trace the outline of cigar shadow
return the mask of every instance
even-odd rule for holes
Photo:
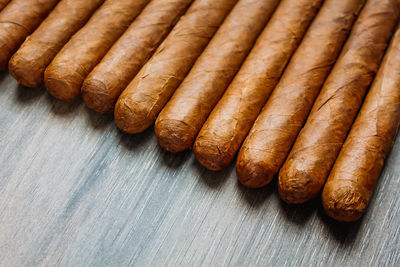
[[[109,126],[113,122],[114,116],[113,118],[113,113],[105,114],[101,114],[97,112],[86,107],[84,109],[84,113],[86,117],[87,120],[93,129],[98,130],[102,130]]]
[[[261,188],[256,189],[248,188],[244,186],[238,181],[237,182],[238,189],[240,193],[243,198],[251,208],[256,209],[262,206],[262,204],[274,194],[276,194],[277,190],[276,188],[277,184],[277,179],[273,179],[270,184]]]
[[[0,89],[7,89],[8,87],[4,85],[7,85],[7,84],[2,85],[4,84],[2,83],[6,83],[7,81],[8,76],[9,78],[9,72],[4,70],[5,71],[0,71]]]
[[[47,101],[50,106],[51,104],[50,112],[57,116],[61,117],[65,117],[75,115],[74,113],[82,103],[82,99],[78,97],[77,99],[70,101],[63,101],[55,98],[48,93],[46,95],[46,101]]]
[[[317,214],[319,218],[324,224],[327,227],[328,231],[335,241],[336,241],[342,246],[346,247],[351,246],[354,242],[356,238],[359,231],[360,225],[361,227],[364,216],[359,220],[355,222],[349,223],[339,222],[329,217],[324,211],[322,205],[319,205]]]
[[[18,84],[17,89],[16,100],[17,102],[25,105],[31,103],[32,103],[42,96],[46,91],[44,87],[38,87],[32,88],[26,87],[20,84]]]
[[[153,133],[154,129],[153,126],[148,128],[148,129],[141,133],[133,134],[129,134],[122,131],[118,129],[117,132],[120,140],[120,144],[125,148],[130,151],[136,151],[142,148],[147,148],[152,137],[153,137]]]
[[[285,215],[286,219],[298,225],[304,225],[308,222],[311,217],[317,210],[319,205],[320,205],[321,201],[320,197],[317,197],[305,203],[301,204],[288,204],[281,200],[280,201],[280,205],[282,210]]]
[[[187,162],[191,156],[191,151],[189,150],[177,153],[173,153],[169,152],[164,149],[158,144],[157,145],[158,152],[161,156],[162,164],[168,168],[173,169],[177,169],[179,168]]]
[[[200,165],[197,161],[194,156],[191,163],[192,167],[198,175],[200,177],[200,181],[205,184],[205,185],[211,189],[216,189],[216,190],[220,188],[225,184],[229,177],[234,176],[232,174],[234,171],[235,164],[231,164],[226,168],[220,171],[212,171]]]

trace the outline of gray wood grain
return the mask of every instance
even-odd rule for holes
[[[0,78],[0,260],[1,266],[159,266],[163,265],[220,266],[299,266],[400,266],[400,204],[399,200],[400,144],[398,140],[387,162],[368,212],[360,222],[340,225],[323,214],[319,198],[303,206],[288,206],[279,200],[276,190],[276,182],[261,190],[247,190],[237,183],[233,166],[222,172],[210,172],[199,166],[191,152],[174,155],[163,151],[158,145],[152,129],[138,135],[124,135],[115,126],[111,116],[101,116],[87,109],[80,99],[71,103],[62,103],[49,96],[43,88],[30,89],[20,86],[6,73],[1,73]]]

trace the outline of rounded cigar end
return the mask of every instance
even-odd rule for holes
[[[142,132],[152,125],[153,121],[152,117],[148,108],[133,100],[128,97],[121,96],[118,100],[115,106],[114,113],[114,117],[118,128],[127,133],[138,133]]]
[[[51,68],[47,68],[44,75],[44,83],[46,88],[51,95],[58,99],[66,101],[74,100],[78,96],[80,92],[80,85],[72,82],[68,77],[65,77],[62,75],[57,74],[63,72],[54,72]]]
[[[245,186],[251,188],[259,188],[268,185],[272,180],[275,174],[274,167],[269,164],[258,157],[251,155],[254,153],[247,153],[250,151],[242,148],[239,153],[237,161],[236,170],[237,176],[240,183]]]
[[[39,68],[34,61],[27,60],[24,58],[18,55],[18,51],[11,59],[9,62],[9,71],[12,76],[21,84],[27,87],[39,87],[43,82],[44,68]]]
[[[193,143],[196,134],[191,126],[182,121],[175,120],[171,119],[164,119],[164,120],[159,117],[156,121],[155,126],[155,133],[160,145],[165,149],[170,152],[174,152],[175,153],[184,151],[190,148]]]
[[[193,149],[194,154],[197,160],[201,165],[210,170],[217,171],[221,170],[225,168],[233,161],[235,154],[229,151],[230,142],[226,142],[215,136],[211,138],[198,137],[194,144]]]
[[[104,114],[112,112],[114,108],[114,104],[116,99],[112,97],[109,93],[108,89],[105,84],[101,81],[96,79],[86,79],[83,84],[81,92],[82,93],[82,97],[84,101],[89,108],[94,110],[97,112]]]
[[[285,202],[289,204],[301,204],[306,202],[317,196],[321,189],[323,184],[319,183],[318,180],[309,173],[303,170],[299,170],[294,166],[287,166],[287,163],[285,163],[279,174],[278,191],[281,199]]]
[[[325,212],[331,217],[338,221],[347,222],[352,222],[358,220],[363,214],[368,206],[369,198],[363,189],[349,181],[343,180],[336,180],[333,182],[327,182],[322,194],[322,201]]]

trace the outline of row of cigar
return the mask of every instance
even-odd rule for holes
[[[26,87],[37,87],[43,83],[51,95],[62,100],[72,100],[81,95],[88,107],[101,113],[114,112],[117,127],[128,133],[140,133],[155,123],[155,132],[161,146],[172,153],[192,148],[200,164],[211,170],[220,170],[228,166],[237,156],[237,177],[244,186],[255,188],[266,186],[279,173],[279,193],[284,202],[296,204],[303,203],[322,193],[322,204],[328,215],[339,221],[356,221],[365,212],[387,155],[393,145],[400,121],[400,30],[396,30],[400,15],[400,0],[147,0],[0,0],[0,69],[8,66],[10,74]]]

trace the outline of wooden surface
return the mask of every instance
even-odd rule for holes
[[[368,212],[361,222],[350,224],[336,223],[324,215],[319,199],[302,206],[288,206],[279,200],[276,190],[276,182],[262,190],[248,190],[237,184],[234,165],[222,172],[210,172],[198,165],[191,152],[174,155],[163,151],[158,145],[152,129],[138,135],[126,135],[117,130],[111,116],[101,116],[87,109],[81,100],[70,103],[59,102],[47,94],[43,88],[30,89],[20,86],[6,73],[1,73],[0,79],[0,266],[158,266],[162,265],[205,266],[282,266],[309,266],[400,266],[400,204],[399,200],[400,144],[398,140],[388,160]]]

